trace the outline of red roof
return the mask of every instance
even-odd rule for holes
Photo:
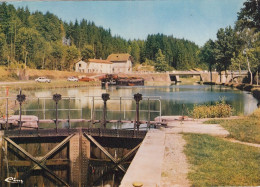
[[[98,63],[111,64],[113,63],[107,60],[93,59],[88,59],[88,63],[89,62],[92,63],[90,62]]]
[[[127,53],[122,53],[124,54],[112,54],[107,57],[108,62],[109,61],[116,62],[125,62],[129,60],[130,57],[131,59],[131,55]]]

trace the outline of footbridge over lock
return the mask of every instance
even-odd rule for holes
[[[149,113],[156,112],[148,109],[148,116],[147,120],[141,120],[140,114],[143,112],[140,103],[145,101],[149,103],[153,100],[158,100],[158,98],[148,98],[144,97],[140,94],[135,94],[132,99],[136,104],[134,120],[127,120],[120,117],[119,119],[107,119],[108,110],[107,105],[110,100],[109,94],[102,94],[101,99],[93,99],[92,114],[90,119],[73,119],[69,112],[74,108],[68,107],[69,115],[67,119],[59,119],[59,104],[62,99],[69,99],[58,94],[54,94],[52,99],[56,108],[52,111],[56,119],[41,119],[38,114],[39,110],[35,110],[35,115],[28,116],[23,114],[23,105],[27,97],[20,92],[15,99],[19,107],[19,115],[13,116],[9,116],[7,108],[6,117],[0,119],[1,128],[0,133],[0,152],[1,186],[8,186],[11,182],[25,185],[26,186],[96,186],[108,184],[114,186],[118,186],[121,180],[150,128],[155,128],[162,125],[168,124],[160,121],[161,112],[159,111],[159,121],[152,121],[149,117]],[[133,126],[128,129],[116,128],[112,129],[106,127],[112,123],[128,123]],[[95,104],[98,100],[103,102],[103,108],[100,112],[103,113],[99,119],[95,114]],[[7,102],[5,107],[8,107],[13,98],[5,98]],[[66,122],[69,125],[65,128],[59,125]],[[83,126],[74,126],[71,124],[80,122]],[[117,101],[121,104],[123,98],[117,98]],[[43,124],[51,125],[43,128]],[[121,113],[127,112],[122,110]]]
[[[205,82],[224,83],[235,81],[239,78],[244,78],[248,75],[248,71],[244,70],[240,71],[235,71],[219,72],[213,71],[215,72],[203,71],[174,71],[168,72],[170,77],[171,81],[179,82],[180,80],[180,76],[198,76],[200,77],[200,81]]]

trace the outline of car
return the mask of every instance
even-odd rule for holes
[[[67,81],[78,82],[80,80],[78,78],[74,77],[68,77]]]
[[[79,80],[79,81],[86,82],[94,81],[94,79],[88,77],[84,77],[80,79]]]
[[[51,80],[45,77],[38,77],[38,78],[34,80],[37,82],[41,82],[50,83],[51,81]]]

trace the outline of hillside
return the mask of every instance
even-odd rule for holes
[[[0,6],[0,65],[8,66],[10,65],[27,67],[35,69],[64,70],[72,70],[74,64],[80,59],[99,58],[106,59],[111,53],[130,53],[134,60],[134,64],[139,63],[144,63],[157,66],[157,71],[164,71],[172,68],[179,69],[190,69],[201,65],[198,58],[199,47],[194,43],[188,40],[175,38],[174,36],[167,36],[163,34],[156,34],[148,35],[146,40],[128,40],[124,39],[119,36],[112,36],[111,30],[96,26],[94,22],[86,19],[68,23],[63,21],[58,17],[50,12],[44,13],[38,11],[34,12],[30,12],[28,8],[21,8],[15,9],[13,5],[3,2]]]

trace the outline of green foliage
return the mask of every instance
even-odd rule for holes
[[[260,109],[257,109],[252,115],[238,119],[230,120],[225,120],[219,124],[222,126],[230,132],[230,137],[242,141],[247,142],[256,143],[260,144]]]
[[[224,29],[222,28],[218,30],[217,35],[217,40],[215,43],[215,47],[214,51],[215,59],[217,63],[218,69],[220,71],[224,70],[226,71],[229,67],[231,64],[231,59],[233,58],[233,54],[237,52],[235,47],[237,42],[236,35],[233,29],[230,26]]]
[[[210,71],[212,71],[212,69],[216,62],[215,60],[215,56],[214,52],[215,44],[212,40],[208,40],[200,51],[200,55],[199,55],[201,59],[201,61],[205,62],[208,66]]]
[[[198,56],[199,48],[195,43],[182,39],[177,39],[172,36],[167,36],[162,34],[159,34],[155,35],[148,35],[147,39],[145,43],[145,54],[147,59],[155,61],[156,59],[156,55],[159,49],[161,49],[161,50],[165,56],[165,60],[168,65],[176,69],[180,70],[182,69],[187,70],[196,67],[200,66]]]
[[[82,58],[83,60],[87,60],[95,57],[95,54],[92,46],[90,45],[86,45],[88,46],[85,46],[81,53]]]
[[[161,72],[169,71],[172,70],[169,66],[165,60],[165,57],[162,53],[161,49],[159,49],[157,55],[156,53],[155,67],[156,71]]]
[[[237,27],[242,30],[246,28],[256,28],[259,32],[260,30],[260,4],[259,0],[246,0],[248,1],[244,2],[244,6],[238,14],[238,19],[239,23],[237,23]]]
[[[259,148],[256,148],[244,145],[237,144],[218,138],[207,135],[185,134],[184,137],[187,143],[185,147],[184,153],[185,153],[191,166],[190,171],[188,174],[188,178],[191,182],[191,186],[256,186],[260,185],[260,178],[259,180],[260,172],[260,165]]]
[[[216,102],[215,105],[206,105],[196,106],[193,108],[192,115],[195,118],[213,118],[218,117],[216,118],[228,117],[232,115],[232,109],[230,105],[226,104],[224,100],[220,101],[222,102]]]
[[[134,59],[134,63],[144,63],[147,59],[151,62],[156,60],[156,54],[159,48],[164,56],[163,62],[156,63],[156,70],[163,71],[172,70],[171,66],[177,69],[188,69],[200,66],[198,56],[199,52],[199,48],[195,43],[182,39],[177,39],[172,36],[167,36],[162,34],[152,35],[148,35],[146,40],[132,40],[127,41],[119,36],[112,36],[110,29],[105,29],[101,27],[97,27],[93,22],[84,20],[67,23],[62,21],[55,15],[49,12],[44,14],[38,11],[32,13],[26,8],[21,8],[15,9],[13,5],[8,5],[5,3],[0,3],[0,23],[1,27],[0,32],[0,64],[8,64],[11,62],[15,62],[40,69],[53,69],[72,70],[73,63],[82,57],[83,59],[94,58],[99,58],[106,59],[112,53],[130,53]]]

